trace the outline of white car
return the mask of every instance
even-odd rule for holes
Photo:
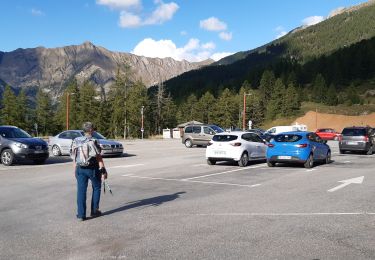
[[[238,132],[224,133],[216,134],[209,143],[206,149],[206,157],[208,165],[214,165],[218,161],[237,161],[239,166],[244,167],[247,165],[250,160],[258,160],[266,158],[266,150],[267,146],[266,141],[261,138],[258,134],[249,132],[244,132],[240,131]]]

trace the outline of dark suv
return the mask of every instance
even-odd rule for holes
[[[373,152],[374,144],[375,142],[374,129],[370,127],[347,127],[343,129],[342,134],[339,141],[339,147],[341,155],[347,151],[361,151],[366,152],[370,156]]]
[[[34,138],[27,133],[23,130],[14,126],[0,126],[0,143],[1,163],[7,166],[11,165],[17,160],[31,160],[38,164],[44,163],[49,156],[48,145],[46,142],[39,138]]]

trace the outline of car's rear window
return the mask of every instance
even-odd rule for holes
[[[236,135],[215,135],[212,140],[218,142],[227,142],[236,140],[239,137]]]
[[[274,137],[274,140],[277,142],[296,142],[302,139],[302,137],[301,135],[291,134],[279,134]]]
[[[366,134],[366,129],[356,128],[345,128],[342,133],[343,136],[365,136]]]

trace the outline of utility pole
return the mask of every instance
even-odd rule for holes
[[[142,141],[144,137],[144,106],[142,106],[141,109],[141,127]]]
[[[69,98],[70,94],[71,93],[67,92],[66,97],[66,130],[69,130],[69,102],[70,104]]]

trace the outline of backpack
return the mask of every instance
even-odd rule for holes
[[[97,161],[96,158],[97,155],[100,154],[100,149],[97,145],[96,140],[85,136],[85,137],[76,137],[72,143],[72,158],[76,163],[76,165],[85,167],[90,166],[94,166]]]

